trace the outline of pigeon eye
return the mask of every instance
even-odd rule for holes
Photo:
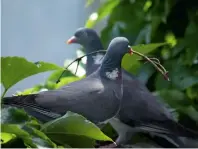
[[[131,46],[128,45],[128,49],[131,49]]]

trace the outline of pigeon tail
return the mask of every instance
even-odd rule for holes
[[[38,96],[35,94],[32,94],[28,95],[17,96],[9,97],[4,97],[2,102],[5,107],[7,106],[11,106],[19,108],[23,108],[27,113],[36,118],[40,121],[43,122],[47,122],[51,120],[55,119],[61,116],[62,115],[53,112],[49,110],[38,105],[35,101],[35,98]]]
[[[133,121],[132,124],[133,125],[135,124],[137,128],[141,129],[141,130],[150,132],[163,134],[170,135],[178,136],[182,137],[195,138],[193,139],[198,138],[198,132],[193,131],[188,128],[186,128],[180,124],[174,121],[170,120],[169,121],[159,122],[155,122],[147,123],[139,122],[137,123]],[[131,123],[129,122],[126,123],[129,125],[131,125]]]

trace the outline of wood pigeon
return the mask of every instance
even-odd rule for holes
[[[123,82],[123,97],[120,110],[117,116],[110,121],[110,123],[117,132],[119,136],[116,141],[117,144],[122,144],[129,140],[133,134],[140,131],[149,132],[165,138],[169,140],[172,139],[176,142],[176,146],[184,146],[182,142],[177,136],[190,137],[198,137],[198,134],[182,126],[178,123],[174,119],[172,115],[168,109],[154,96],[149,91],[134,75],[130,74],[123,69],[122,68]],[[92,29],[84,28],[79,28],[71,38],[67,42],[68,45],[74,43],[82,45],[84,48],[86,53],[88,53],[104,49],[99,37],[96,32]],[[98,53],[87,57],[86,72],[87,76],[91,75],[101,64],[104,56],[102,53]]]
[[[71,111],[80,114],[84,116],[89,120],[97,124],[108,121],[116,115],[119,111],[122,97],[123,93],[122,86],[122,73],[121,64],[122,58],[126,53],[130,53],[131,49],[129,45],[129,41],[123,37],[115,37],[110,43],[105,56],[101,64],[92,74],[85,78],[79,81],[73,82],[59,89],[50,91],[46,91],[35,94],[21,96],[5,97],[2,104],[22,108],[28,113],[42,121],[48,121],[50,117],[53,119],[65,114],[67,111]]]

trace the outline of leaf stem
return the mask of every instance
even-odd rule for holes
[[[3,92],[2,96],[1,97],[2,100],[3,98],[8,90],[9,89],[5,89]]]

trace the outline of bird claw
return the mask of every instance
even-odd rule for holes
[[[117,144],[115,142],[113,143],[99,147],[100,148],[113,148],[117,147]]]

